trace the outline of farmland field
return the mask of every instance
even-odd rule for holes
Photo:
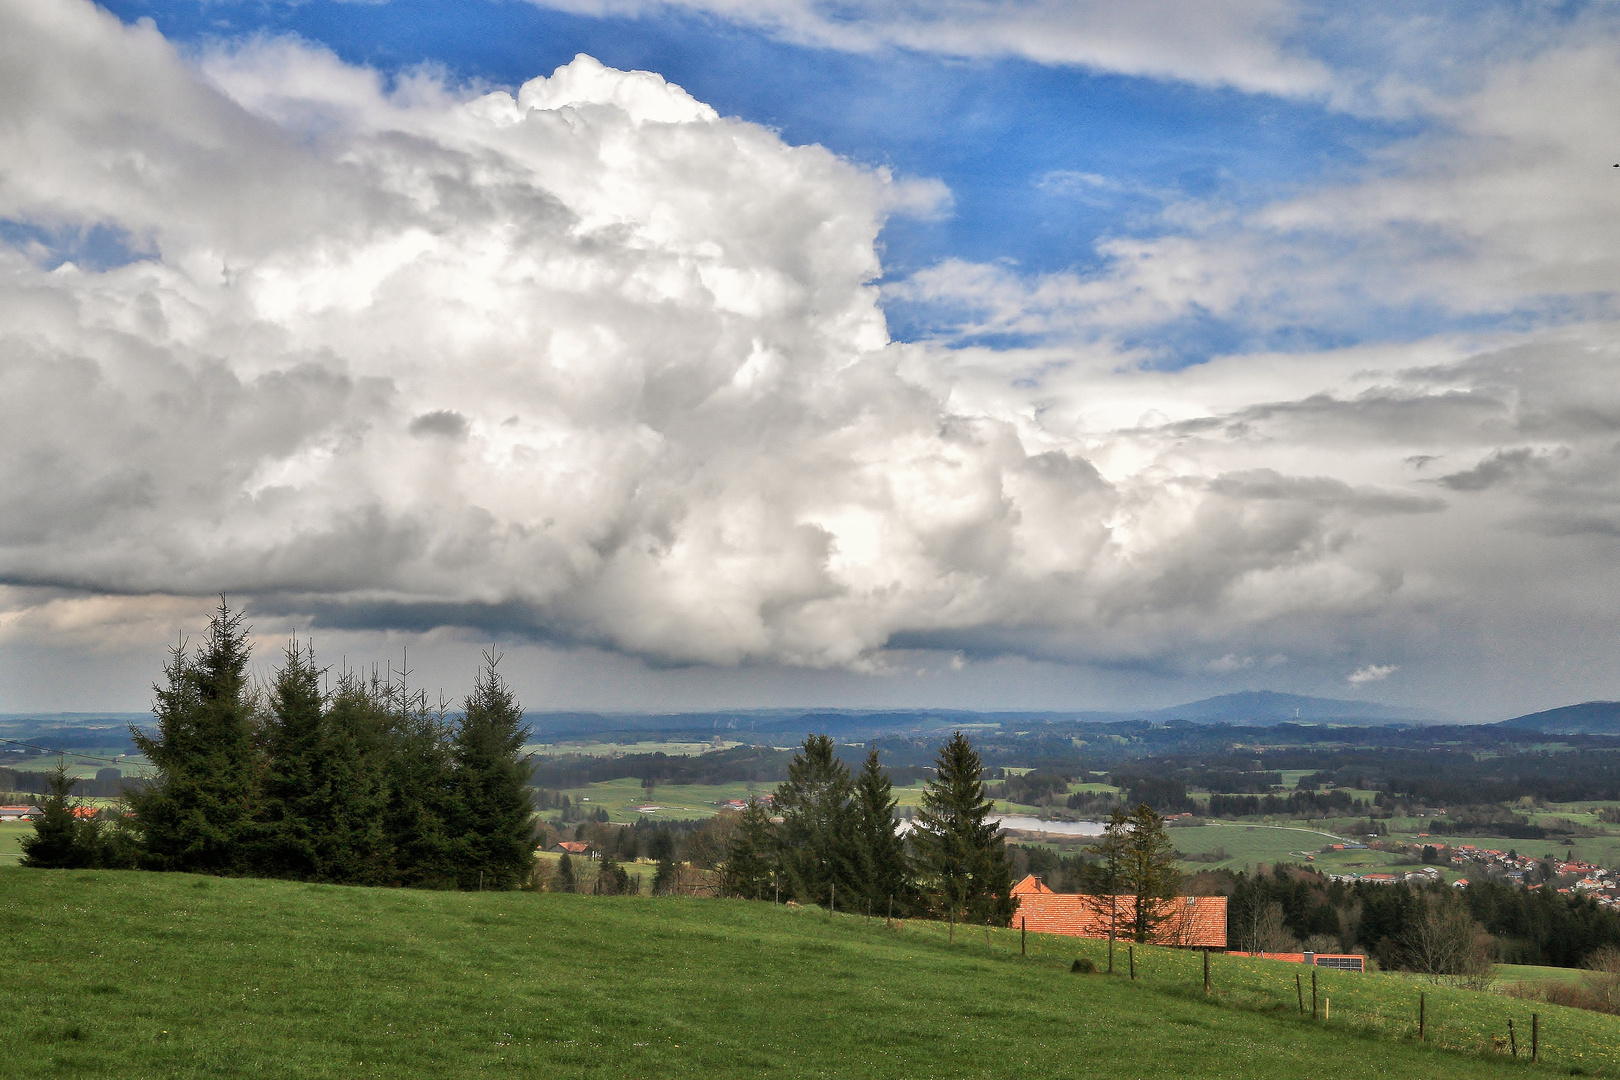
[[[523,749],[523,753],[543,756],[574,754],[589,757],[603,757],[662,753],[668,756],[695,756],[712,751],[727,749],[741,744],[733,740],[714,739],[707,741],[642,741],[624,742],[570,741],[528,744]]]
[[[1429,986],[1429,1044],[1414,1041],[1416,984],[1389,976],[1318,972],[1326,1018],[1312,1022],[1295,1008],[1296,964],[1214,957],[1214,994],[1203,995],[1198,954],[1140,948],[1138,980],[1104,975],[1070,974],[1076,954],[1104,961],[1105,943],[1032,935],[1024,958],[1018,932],[959,929],[952,945],[943,925],[913,921],[893,931],[877,920],[738,901],[511,893],[436,893],[123,872],[0,871],[0,977],[21,988],[0,1031],[0,1055],[12,1075],[34,1077],[444,1077],[484,1073],[594,1077],[1025,1077],[1054,1071],[1077,1076],[1338,1078],[1353,1061],[1356,1073],[1442,1079],[1523,1075],[1523,1067],[1492,1048],[1509,1017],[1528,1025],[1529,1004],[1500,996]],[[1540,1004],[1547,1067],[1615,1076],[1620,1020]]]
[[[34,835],[33,823],[20,821],[0,822],[0,866],[9,866],[16,865],[21,856],[20,842],[23,837]]]

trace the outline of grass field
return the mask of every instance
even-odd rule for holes
[[[744,781],[713,785],[660,785],[650,793],[642,787],[639,779],[625,778],[562,790],[570,799],[592,808],[606,808],[612,821],[624,823],[643,818],[685,820],[712,816],[727,799],[747,799],[751,794],[763,794],[775,791],[775,783],[757,783],[751,787]],[[893,794],[902,813],[920,805],[924,787],[920,784],[893,788]],[[1050,816],[1050,811],[1037,807],[1001,801],[995,803],[999,812],[1035,816]],[[651,814],[644,814],[633,808],[645,804],[657,805],[659,810]]]
[[[1235,822],[1169,829],[1169,836],[1176,849],[1188,855],[1225,851],[1228,857],[1220,861],[1185,863],[1183,867],[1243,869],[1254,864],[1284,862],[1306,863],[1303,853],[1314,853],[1334,840],[1320,831],[1304,827],[1277,827]]]
[[[32,822],[8,821],[0,823],[0,866],[15,866],[21,857],[20,841],[25,836],[32,836],[35,831]]]
[[[960,929],[953,946],[939,924],[911,922],[892,932],[881,921],[739,901],[590,897],[525,893],[446,894],[120,872],[0,870],[0,976],[16,989],[0,1032],[0,1054],[9,1075],[33,1077],[459,1077],[476,1073],[580,1077],[970,1077],[1089,1076],[1335,1079],[1348,1074],[1443,1079],[1523,1075],[1527,1066],[1491,1049],[1509,1015],[1528,1026],[1529,1005],[1494,995],[1429,987],[1430,1044],[1413,1039],[1417,986],[1400,978],[1319,972],[1319,991],[1332,1016],[1313,1022],[1296,1009],[1294,964],[1215,957],[1213,996],[1203,996],[1198,954],[1142,948],[1137,979],[1104,976],[1068,972],[1077,953],[1102,960],[1104,943],[1030,935],[1030,956],[1020,957],[1018,932]],[[1620,1021],[1542,1005],[1545,1069],[1615,1076]]]
[[[743,744],[732,740],[715,739],[701,742],[687,741],[635,741],[619,743],[611,742],[581,741],[526,744],[524,752],[542,756],[575,754],[590,757],[608,757],[630,755],[663,753],[668,756],[695,756],[712,751],[726,749]]]

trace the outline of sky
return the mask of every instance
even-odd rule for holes
[[[248,611],[261,675],[295,634],[332,665],[408,664],[418,684],[458,696],[489,646],[530,709],[676,710],[792,706],[1074,709],[1159,706],[1235,690],[1268,689],[1416,706],[1474,722],[1620,693],[1620,4],[1095,3],[1088,0],[287,0],[0,1],[0,712],[146,709],[167,647],[199,633],[220,593]]]

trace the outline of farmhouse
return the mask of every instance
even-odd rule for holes
[[[1135,896],[1111,897],[1055,893],[1031,874],[1011,889],[1019,904],[1016,915],[1020,925],[1028,931],[1107,939],[1112,921],[1116,936],[1125,933]],[[1199,948],[1226,949],[1227,898],[1223,897],[1198,897],[1186,896],[1160,902],[1160,923],[1150,940],[1155,944]]]
[[[21,805],[11,805],[7,806],[0,806],[0,821],[29,820],[43,816],[41,811],[36,807]]]

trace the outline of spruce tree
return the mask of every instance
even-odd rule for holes
[[[458,884],[459,871],[452,844],[451,821],[455,784],[447,725],[441,712],[429,708],[422,693],[408,693],[404,686],[382,685],[374,675],[369,685],[356,689],[386,716],[386,806],[384,812],[387,878],[391,884],[444,889]]]
[[[269,710],[261,731],[266,760],[260,814],[261,824],[256,836],[253,871],[268,876],[309,880],[323,877],[318,847],[330,791],[322,776],[326,749],[322,735],[325,704],[320,672],[315,665],[312,648],[304,651],[294,641],[285,648],[283,665],[275,672],[269,692]]]
[[[232,611],[222,596],[203,642],[188,656],[183,643],[174,649],[165,668],[166,684],[154,686],[158,729],[155,738],[131,726],[134,743],[157,770],[154,780],[128,797],[142,840],[144,864],[156,869],[226,874],[246,871],[254,834],[260,761],[255,748],[254,702],[245,676],[250,649],[240,612]]]
[[[1007,925],[1016,905],[1010,896],[1011,870],[999,824],[988,819],[994,804],[985,796],[982,761],[960,731],[942,746],[936,759],[936,775],[927,782],[912,836],[918,880],[937,914],[976,924]]]
[[[855,830],[858,885],[861,893],[875,910],[886,911],[891,900],[907,910],[910,892],[904,840],[896,833],[897,803],[892,794],[892,785],[887,772],[880,767],[878,751],[874,748],[869,751],[864,766],[855,783],[854,805],[856,813]]]
[[[79,869],[97,865],[97,829],[94,820],[80,820],[75,813],[77,805],[71,794],[75,780],[69,777],[63,763],[49,773],[47,795],[38,803],[43,815],[33,821],[35,835],[21,839],[21,866],[46,869]]]
[[[1130,819],[1123,807],[1118,807],[1112,812],[1100,839],[1086,849],[1091,858],[1084,866],[1082,874],[1086,905],[1101,919],[1105,919],[1108,927],[1108,972],[1113,972],[1114,945],[1122,925],[1126,924],[1127,902],[1121,897],[1130,893],[1126,881],[1126,852],[1129,841]]]
[[[387,721],[385,709],[350,672],[340,676],[336,692],[329,696],[321,689],[323,671],[316,666],[312,648],[300,649],[294,642],[287,648],[283,664],[273,676],[262,737],[266,759],[256,870],[270,876],[349,883],[378,884],[388,881],[384,821],[386,805]]]
[[[759,900],[772,898],[775,893],[777,861],[777,835],[768,810],[757,799],[750,799],[729,838],[723,876],[727,895],[748,899]]]
[[[1148,804],[1142,803],[1126,817],[1127,828],[1123,850],[1121,882],[1124,891],[1135,898],[1127,913],[1131,935],[1137,943],[1147,942],[1169,915],[1173,906],[1165,902],[1180,895],[1181,875],[1175,864],[1174,847],[1167,834],[1162,817]]]
[[[651,888],[653,895],[665,895],[676,885],[678,878],[677,868],[674,857],[675,851],[674,838],[668,829],[661,828],[654,833],[647,845],[649,857],[656,861],[656,868]]]
[[[341,678],[322,719],[321,736],[322,755],[317,773],[317,789],[322,796],[317,807],[320,825],[316,832],[316,854],[322,880],[360,884],[385,884],[389,879],[389,840],[385,822],[390,800],[388,777],[392,749],[387,713],[350,681]]]
[[[576,887],[576,878],[571,856],[565,851],[558,860],[553,879],[553,890],[560,892],[574,892]]]
[[[483,666],[465,703],[463,716],[455,734],[453,754],[455,785],[453,840],[460,886],[508,889],[524,884],[532,871],[536,842],[527,782],[532,768],[520,753],[530,730],[522,724],[523,709],[497,669],[500,657],[486,651]]]
[[[835,889],[851,897],[856,880],[855,868],[854,813],[851,803],[853,788],[848,768],[836,755],[832,741],[827,735],[810,735],[788,765],[788,776],[775,793],[774,809],[784,818],[779,831],[781,868],[791,893],[800,899],[818,904],[830,902]]]

